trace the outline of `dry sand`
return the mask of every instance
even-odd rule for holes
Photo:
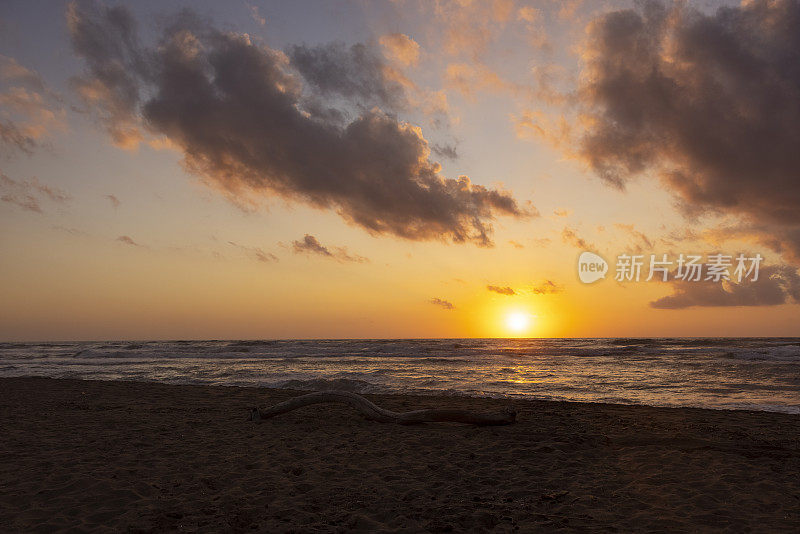
[[[799,532],[800,522],[800,417],[780,414],[547,402],[516,402],[520,423],[506,427],[482,428],[450,424],[399,426],[366,421],[345,405],[312,406],[260,423],[247,422],[248,407],[285,400],[297,392],[258,389],[24,378],[0,380],[0,531],[252,531],[278,532],[403,531],[664,531]],[[387,396],[369,396],[376,403],[397,411],[440,406],[492,411],[501,409],[508,402],[484,399]]]

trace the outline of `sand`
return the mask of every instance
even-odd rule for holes
[[[261,389],[25,378],[0,380],[0,531],[168,531],[363,532],[532,531],[800,531],[800,415],[549,402],[516,402],[520,422],[514,426],[481,428],[445,423],[405,426],[368,422],[344,405],[311,406],[258,424],[247,421],[248,407],[282,401],[298,392]],[[502,409],[506,401],[445,397],[368,396],[374,402],[399,412],[417,408],[456,407],[489,411]]]

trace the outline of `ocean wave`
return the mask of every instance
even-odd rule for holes
[[[627,339],[614,339],[382,340],[252,340],[79,342],[71,343],[0,343],[0,377],[31,375],[106,380],[128,380],[284,388],[301,390],[340,389],[362,393],[436,394],[644,404],[705,407],[758,406],[771,410],[800,405],[800,381],[795,363],[800,362],[800,338],[753,339]]]
[[[763,348],[730,349],[725,352],[724,357],[740,360],[753,361],[795,362],[800,363],[800,345],[794,344],[789,345],[781,345]]]

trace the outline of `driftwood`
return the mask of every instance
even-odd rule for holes
[[[276,416],[308,405],[331,402],[348,404],[363,414],[367,419],[385,423],[408,424],[415,424],[427,422],[454,422],[484,426],[513,424],[516,420],[516,413],[510,406],[502,413],[490,414],[469,412],[464,410],[448,409],[426,409],[399,413],[384,409],[378,406],[361,396],[351,392],[331,390],[311,393],[299,396],[265,409],[253,408],[251,412],[251,420],[258,421]]]

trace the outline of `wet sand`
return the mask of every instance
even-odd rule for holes
[[[330,532],[567,531],[665,531],[800,532],[800,415],[551,402],[513,402],[519,412],[517,425],[481,428],[447,423],[402,426],[369,422],[345,405],[312,406],[259,423],[247,421],[249,407],[284,401],[298,392],[264,389],[20,378],[0,381],[0,531],[106,530],[127,532],[198,531]],[[442,397],[367,396],[377,404],[396,411],[443,407],[499,412],[509,401]]]

